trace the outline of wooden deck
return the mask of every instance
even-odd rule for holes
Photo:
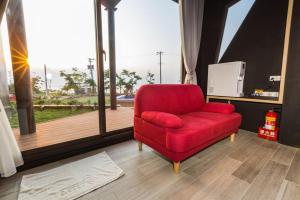
[[[21,150],[24,151],[47,146],[60,143],[79,139],[87,137],[94,136],[99,134],[98,117],[98,111],[94,111],[87,113],[78,115],[64,118],[44,123],[37,124],[37,131],[35,134],[25,135],[20,136],[19,129],[14,129],[16,139],[18,143]],[[133,126],[133,108],[118,107],[118,110],[113,110],[107,109],[106,111],[107,121],[106,119],[107,129],[108,132],[115,130],[131,127]]]

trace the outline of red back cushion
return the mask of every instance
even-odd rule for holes
[[[153,84],[155,85],[145,85],[140,88],[135,96],[135,101],[134,106],[135,112],[135,116],[141,117],[141,113],[145,111],[157,111],[175,114],[182,114],[201,110],[201,109],[205,103],[204,97],[202,91],[199,86],[195,85],[187,84],[163,84],[159,85]]]
[[[211,103],[207,103],[203,106],[202,111],[209,112],[221,113],[226,114],[230,114],[234,112],[235,110],[235,106],[231,104],[222,103],[214,102],[209,102]]]

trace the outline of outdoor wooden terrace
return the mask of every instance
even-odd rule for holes
[[[83,138],[92,136],[99,135],[98,111],[90,112],[78,115],[55,120],[43,123],[37,124],[37,131],[35,134],[25,135],[20,135],[19,129],[14,129],[15,136],[21,150],[24,151],[38,148],[52,145],[75,140]],[[120,107],[116,110],[106,109],[106,120],[107,132],[108,132],[120,129],[128,128],[133,126],[133,108],[124,107]]]

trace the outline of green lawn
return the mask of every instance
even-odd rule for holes
[[[42,111],[36,110],[34,111],[36,123],[40,123],[49,121],[53,120],[70,116],[72,116],[93,111],[90,109],[81,109],[73,110],[73,111],[70,109],[49,109]],[[17,128],[19,127],[17,113],[14,113],[10,121],[12,128]]]

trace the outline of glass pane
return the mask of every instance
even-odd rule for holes
[[[37,133],[25,136],[19,136],[26,145],[21,150],[26,150],[60,143],[96,135],[99,135],[97,85],[96,81],[95,60],[96,54],[95,45],[94,0],[45,0],[41,1],[31,0],[24,0],[23,3],[29,60],[32,82],[33,97],[35,118],[37,127]],[[15,119],[18,115],[13,115],[12,126],[18,127]],[[11,71],[11,63],[8,68],[7,71]],[[8,58],[10,61],[10,55],[6,55]]]
[[[0,31],[0,85],[0,97],[6,111],[6,113],[10,121],[12,127],[15,133],[19,132],[18,128],[19,126],[18,117],[16,107],[16,99],[15,95],[14,82],[12,72],[12,68],[10,54],[9,40],[8,37],[7,23],[5,15],[4,16],[1,24]]]
[[[107,119],[106,123],[108,132],[133,126],[133,114],[134,96],[139,87],[144,84],[175,83],[181,83],[181,46],[178,4],[172,1],[159,1],[146,0],[142,1],[138,0],[127,0],[119,3],[115,12],[116,70],[117,74],[116,79],[117,107],[116,110],[106,109],[106,113]],[[106,83],[107,105],[111,105],[110,101],[109,60],[108,10],[103,10],[103,30],[105,45],[105,49],[108,55],[105,65],[106,73]]]
[[[230,44],[234,37],[237,32],[248,14],[251,8],[255,2],[255,0],[240,0],[235,4],[228,8],[228,11],[226,19],[222,41],[220,50],[219,55],[218,61],[220,61],[226,50]]]

